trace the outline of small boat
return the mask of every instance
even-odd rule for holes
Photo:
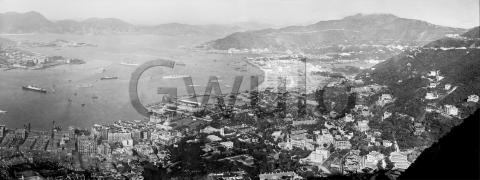
[[[0,110],[0,114],[6,114],[7,112],[8,111]]]
[[[104,76],[106,77],[101,77],[100,80],[111,80],[118,79],[118,77],[114,76]]]
[[[22,89],[25,90],[34,91],[36,92],[47,93],[47,90],[42,88],[31,85],[27,85],[29,86],[22,86]]]
[[[189,75],[185,75],[173,74],[175,75],[169,75],[161,77],[164,79],[177,79],[187,77],[191,77]]]
[[[122,65],[131,66],[137,66],[140,64],[135,63],[123,62],[119,63]]]

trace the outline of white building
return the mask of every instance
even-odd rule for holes
[[[233,148],[233,144],[234,145],[232,141],[227,141],[225,142],[220,142],[221,145],[228,149],[229,149]]]
[[[351,145],[352,146],[350,142],[348,141],[335,141],[335,143],[334,144],[336,149],[351,149]]]
[[[430,71],[428,74],[428,76],[434,77],[438,75],[439,73],[439,71],[437,70],[435,71]]]
[[[383,140],[383,142],[382,143],[384,147],[390,147],[394,144],[390,141],[388,140]]]
[[[393,102],[393,98],[391,94],[382,94],[379,98],[379,100],[377,102],[378,105],[382,106],[386,104],[391,103]]]
[[[302,163],[321,164],[328,158],[330,154],[329,150],[321,149],[317,149],[314,151],[312,151],[310,155],[305,158],[301,159],[300,162]]]
[[[321,147],[319,148],[326,148],[330,146],[330,145],[334,143],[334,137],[330,134],[323,134],[321,135],[317,135],[316,142],[317,140],[317,144]]]
[[[394,169],[407,169],[410,165],[411,163],[407,160],[407,156],[400,152],[391,152],[389,157],[390,161],[394,163]]]
[[[479,96],[474,94],[473,94],[469,96],[468,97],[467,102],[472,102],[477,103],[479,100]]]
[[[382,117],[382,121],[392,116],[392,113],[387,111],[385,111]]]
[[[438,93],[434,92],[427,92],[425,98],[425,99],[430,100],[437,99],[438,97]]]
[[[384,155],[382,153],[375,151],[371,151],[370,153],[366,155],[364,161],[365,167],[367,167],[375,170],[377,167],[378,162],[384,160]]]
[[[207,139],[212,142],[219,141],[221,141],[223,139],[215,135],[209,135],[208,134]]]
[[[449,115],[453,116],[457,116],[459,113],[459,109],[453,105],[444,105],[444,112]]]
[[[363,121],[358,121],[357,123],[357,127],[359,131],[364,132],[369,130],[369,126],[368,125],[369,121],[367,120],[361,120]]]
[[[451,86],[451,84],[445,84],[445,90],[450,90]]]
[[[354,116],[351,114],[347,113],[344,118],[344,121],[347,122],[353,122],[354,120]]]

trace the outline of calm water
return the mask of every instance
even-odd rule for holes
[[[96,44],[99,47],[63,48],[30,48],[29,50],[49,55],[59,55],[84,59],[88,63],[83,65],[65,65],[43,70],[20,70],[0,71],[0,109],[9,112],[0,116],[0,124],[4,124],[11,128],[18,128],[30,122],[33,129],[45,129],[50,128],[53,120],[63,127],[71,126],[80,127],[89,127],[95,123],[106,123],[118,120],[125,120],[144,119],[133,108],[130,104],[128,93],[128,85],[131,73],[135,70],[136,66],[119,65],[123,60],[132,63],[141,63],[159,58],[166,58],[185,63],[186,66],[173,69],[155,68],[145,72],[140,83],[140,97],[143,103],[149,103],[159,101],[162,96],[155,93],[158,86],[177,87],[179,94],[184,93],[184,85],[181,79],[161,79],[165,74],[187,74],[192,75],[197,93],[203,93],[209,76],[220,76],[220,82],[223,93],[230,92],[234,76],[239,75],[246,76],[242,84],[242,89],[249,89],[249,75],[262,75],[261,71],[249,65],[243,61],[243,56],[232,56],[191,51],[177,48],[184,45],[191,46],[207,41],[207,39],[186,37],[168,37],[144,35],[132,36],[83,36],[46,34],[41,35],[28,35],[6,36],[4,37],[16,40],[47,41],[58,39]],[[22,85],[35,84],[50,91],[46,94],[21,90]],[[119,80],[98,80],[104,76],[118,76]],[[80,87],[91,83],[93,87],[88,88]]]

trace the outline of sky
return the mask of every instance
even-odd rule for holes
[[[83,20],[91,17],[110,18],[118,18],[137,25],[150,25],[174,22],[192,24],[232,24],[240,22],[255,22],[282,26],[311,24],[323,20],[341,19],[346,16],[362,13],[366,14],[375,13],[390,13],[405,18],[424,20],[434,24],[454,27],[467,28],[478,26],[480,22],[479,13],[480,0],[0,0],[0,12],[6,12],[11,11],[20,12],[37,11],[50,20],[59,20],[68,19]]]

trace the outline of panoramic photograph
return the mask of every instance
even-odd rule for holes
[[[0,0],[0,180],[118,179],[123,180],[221,180],[346,179],[365,180],[388,179],[480,179],[480,0],[94,0]]]

